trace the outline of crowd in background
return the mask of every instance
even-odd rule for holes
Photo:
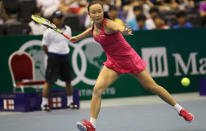
[[[122,25],[126,25],[127,27],[131,27],[133,31],[142,30],[162,29],[177,28],[183,28],[200,27],[206,25],[206,0],[100,0],[103,4],[104,9],[108,14],[111,19],[118,23]],[[92,0],[1,0],[0,5],[0,24],[24,23],[24,34],[42,34],[46,28],[36,23],[31,21],[30,18],[25,16],[26,12],[28,17],[32,14],[37,14],[47,18],[49,18],[54,11],[59,10],[64,13],[64,15],[70,19],[75,17],[80,22],[73,22],[65,24],[74,25],[70,28],[76,28],[75,23],[80,25],[78,26],[82,28],[87,28],[91,26],[91,22],[89,17],[87,13],[87,4]],[[13,8],[18,8],[14,5],[12,9],[12,6],[7,3],[10,1],[14,4],[19,2],[19,8],[12,12]],[[30,5],[22,7],[25,2],[33,3],[32,6]]]

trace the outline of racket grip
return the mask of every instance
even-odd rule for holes
[[[63,36],[69,39],[71,39],[71,37],[66,34],[63,34]]]
[[[66,34],[64,34],[62,35],[70,40],[72,38]],[[78,41],[74,40],[71,40],[72,43],[76,43]]]

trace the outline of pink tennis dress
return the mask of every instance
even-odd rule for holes
[[[117,32],[113,34],[106,34],[104,31],[104,27],[105,21],[108,19],[104,18],[100,33],[99,34],[98,36],[95,36],[93,32],[93,35],[94,39],[101,44],[102,47],[106,54],[107,58],[106,62],[103,63],[105,66],[119,73],[138,73],[142,71],[146,68],[146,62],[144,62],[133,48],[129,45],[120,32]]]

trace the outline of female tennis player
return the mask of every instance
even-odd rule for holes
[[[90,121],[77,122],[77,126],[79,130],[84,131],[95,131],[96,127],[96,120],[98,116],[100,110],[101,104],[101,96],[107,87],[120,77],[120,75],[125,73],[130,74],[140,82],[143,87],[151,91],[156,94],[175,109],[176,109],[180,116],[181,116],[187,121],[192,121],[194,118],[194,116],[178,104],[176,102],[170,94],[162,87],[157,84],[150,75],[146,69],[146,64],[135,51],[127,42],[122,35],[132,35],[132,31],[131,28],[126,28],[120,25],[105,17],[103,8],[101,4],[97,1],[92,1],[88,6],[88,12],[90,16],[94,23],[92,27],[80,34],[71,38],[71,40],[75,40],[77,41],[85,37],[92,35],[96,41],[100,43],[105,52],[107,57],[107,61],[105,62],[103,67],[98,77],[94,88],[91,102]]]

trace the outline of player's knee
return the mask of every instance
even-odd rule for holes
[[[100,87],[95,87],[93,93],[93,95],[97,96],[101,96],[104,91],[104,89]]]

